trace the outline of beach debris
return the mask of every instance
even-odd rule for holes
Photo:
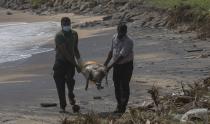
[[[150,95],[151,99],[149,100],[144,101],[143,103],[138,106],[134,107],[129,107],[128,111],[119,117],[112,117],[114,116],[103,117],[97,115],[99,114],[94,114],[90,116],[89,115],[85,116],[81,116],[78,118],[84,118],[81,120],[91,120],[95,122],[95,124],[96,124],[104,122],[107,122],[103,124],[109,124],[110,121],[114,124],[171,124],[179,122],[193,123],[193,124],[198,122],[200,124],[202,121],[202,124],[208,124],[208,109],[210,109],[210,97],[209,93],[208,88],[210,85],[210,77],[203,80],[200,80],[196,82],[194,82],[190,84],[184,84],[182,81],[179,89],[174,89],[176,90],[166,94],[159,94],[161,93],[158,87],[154,85],[147,91]],[[69,124],[71,123],[66,123]]]
[[[206,53],[202,54],[198,57],[201,58],[208,58],[210,55],[208,54],[204,54]]]
[[[144,83],[142,84],[147,83],[149,82],[138,80],[134,81],[138,83]]]
[[[40,106],[43,107],[47,107],[45,108],[50,107],[56,107],[57,105],[57,103],[41,103]]]
[[[189,50],[185,50],[188,52],[201,52],[205,50],[203,49],[193,49]]]
[[[107,21],[112,19],[112,15],[108,15],[108,16],[103,17],[103,21]]]
[[[80,10],[81,11],[83,11],[88,8],[89,4],[90,3],[85,3],[81,5]]]
[[[146,124],[151,124],[150,120],[148,120],[147,119]]]
[[[151,102],[147,101],[144,101],[139,108],[143,107],[141,108],[144,109],[149,109],[154,107],[154,102],[150,101]]]
[[[177,96],[174,101],[176,102],[174,103],[182,103],[183,104],[192,102],[194,100],[193,97],[187,96]]]
[[[94,96],[93,99],[97,100],[101,100],[103,98],[100,96]]]
[[[180,121],[185,123],[190,121],[195,122],[196,120],[199,121],[203,121],[203,124],[208,124],[208,109],[204,108],[199,108],[201,109],[194,109],[190,110],[183,115]]]
[[[209,77],[205,79],[204,79],[203,83],[205,87],[208,87],[206,88],[210,87],[210,77]]]
[[[9,11],[8,12],[7,10],[6,15],[13,15],[13,13]]]
[[[125,0],[110,0],[113,2],[111,3],[118,4],[124,4],[129,1]]]
[[[203,53],[203,54],[195,56],[183,57],[186,59],[193,59],[204,58],[208,58],[210,55],[210,54]]]
[[[78,113],[80,110],[80,106],[78,105],[74,105],[73,104],[72,109],[74,113]]]
[[[195,59],[199,57],[197,56],[186,56],[188,57],[184,57],[184,59]]]
[[[148,92],[151,96],[151,97],[153,100],[157,108],[159,105],[160,101],[159,97],[159,93],[158,89],[154,84],[151,89],[148,90]]]

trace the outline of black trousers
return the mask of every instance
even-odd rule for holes
[[[75,97],[73,92],[75,84],[74,76],[75,74],[75,66],[69,63],[61,61],[56,61],[53,68],[54,72],[54,75],[53,75],[56,85],[58,95],[60,103],[60,107],[63,109],[65,108],[67,104],[66,101],[65,88],[67,84],[68,92],[68,96],[70,100],[73,100]]]
[[[133,71],[133,61],[123,64],[116,64],[114,67],[113,74],[113,78],[115,90],[115,94],[118,105],[118,107],[123,108],[121,109],[125,109],[127,105],[129,99],[130,93],[130,88],[129,83],[131,79]]]

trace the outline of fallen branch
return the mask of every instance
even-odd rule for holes
[[[188,52],[200,52],[205,50],[203,49],[195,49],[191,50],[185,50]]]

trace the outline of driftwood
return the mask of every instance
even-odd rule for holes
[[[43,107],[56,107],[58,105],[55,103],[41,103],[40,106]]]
[[[160,102],[159,96],[159,92],[158,89],[154,84],[152,88],[153,89],[148,90],[148,92],[151,96],[151,97],[153,100],[157,108]]]
[[[200,52],[205,50],[203,49],[194,49],[190,50],[185,50],[188,52]]]
[[[160,96],[159,92],[157,87],[153,85],[152,88],[147,92],[150,94],[153,101],[153,105],[155,105],[150,108],[146,106],[140,108],[145,111],[150,110],[157,110],[158,108],[158,111],[154,111],[160,113],[160,115],[165,114],[166,114],[167,116],[168,112],[172,111],[180,113],[184,113],[192,109],[197,108],[206,108],[210,109],[210,98],[208,90],[210,85],[210,78],[206,78],[205,80],[197,82],[195,82],[191,84],[187,84],[186,87],[181,81],[181,92],[176,93],[168,94],[164,96]]]
[[[189,96],[177,96],[174,101],[176,103],[180,103],[184,104],[192,102],[194,99],[193,97]]]

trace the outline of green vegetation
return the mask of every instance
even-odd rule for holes
[[[49,0],[30,0],[30,4],[35,8],[36,8],[43,4],[47,2]]]
[[[197,8],[197,7],[200,8],[204,9],[209,11],[210,9],[210,0],[150,0],[150,2],[148,2],[155,6],[163,8],[174,8],[172,7],[177,6],[181,4],[181,3],[190,5],[191,6]]]
[[[169,9],[171,10],[168,17],[167,21],[168,23],[168,27],[175,29],[177,29],[181,32],[197,31],[198,35],[197,37],[204,40],[208,37],[209,39],[210,35],[210,23],[209,25],[210,17],[210,0],[148,0],[147,3],[155,7]],[[181,29],[181,28],[184,24],[185,28],[186,29]]]

